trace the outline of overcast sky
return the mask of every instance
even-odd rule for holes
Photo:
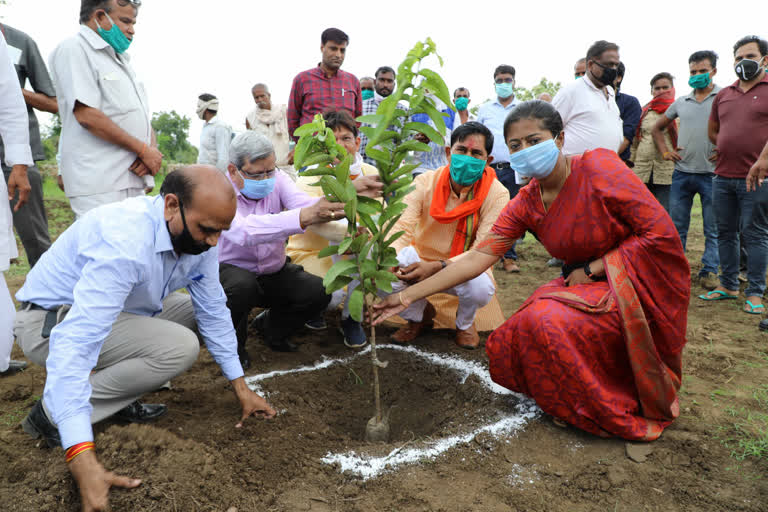
[[[244,129],[244,117],[253,106],[249,88],[258,81],[271,86],[273,103],[287,103],[292,78],[300,71],[316,66],[320,58],[320,33],[332,25],[349,33],[350,43],[343,68],[359,77],[372,74],[379,65],[396,67],[416,41],[432,36],[446,64],[442,69],[432,65],[443,76],[451,90],[462,85],[470,89],[473,105],[493,96],[492,71],[499,64],[512,64],[517,70],[517,86],[531,87],[543,77],[564,83],[573,80],[572,67],[595,39],[606,39],[620,44],[620,54],[628,69],[622,91],[638,96],[642,104],[650,98],[649,80],[656,72],[669,71],[676,77],[677,95],[689,93],[687,57],[695,50],[710,49],[720,54],[718,85],[733,83],[732,44],[742,36],[753,33],[768,38],[765,1],[749,0],[734,3],[705,1],[625,2],[586,1],[512,2],[477,0],[470,2],[405,1],[347,2],[295,0],[228,0],[206,1],[184,0],[145,0],[139,12],[134,41],[129,51],[136,73],[145,84],[153,111],[176,110],[192,119],[190,139],[197,146],[202,123],[194,114],[198,94],[211,92],[220,98],[220,116],[237,131]],[[59,42],[77,33],[80,0],[8,0],[8,5],[0,8],[1,21],[24,31],[35,39],[46,59]]]

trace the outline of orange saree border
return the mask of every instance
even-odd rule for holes
[[[628,273],[622,257],[618,249],[613,249],[605,255],[603,259],[609,284],[615,296],[623,327],[627,351],[634,378],[643,417],[647,423],[647,433],[643,440],[651,441],[658,438],[667,424],[679,416],[679,405],[677,394],[681,384],[679,377],[664,363],[658,353],[640,301]]]

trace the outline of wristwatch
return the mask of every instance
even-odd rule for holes
[[[589,262],[588,262],[584,265],[583,269],[586,275],[589,279],[593,281],[597,281],[597,277],[592,273]]]

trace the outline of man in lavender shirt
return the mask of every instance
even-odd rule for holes
[[[256,132],[248,131],[235,137],[231,143],[228,170],[229,176],[237,192],[237,212],[229,230],[222,233],[219,253],[220,279],[227,296],[227,303],[237,335],[239,357],[244,368],[250,367],[250,358],[245,348],[249,312],[255,307],[267,308],[254,321],[266,344],[275,351],[295,351],[298,347],[289,341],[290,336],[308,320],[321,314],[329,303],[331,296],[326,294],[321,278],[304,271],[303,267],[291,263],[286,256],[286,243],[289,236],[303,232],[311,225],[342,219],[345,215],[342,203],[332,203],[322,198],[311,197],[300,190],[287,175],[276,169],[276,160],[273,147],[268,138]],[[354,184],[360,193],[371,184],[364,180]]]

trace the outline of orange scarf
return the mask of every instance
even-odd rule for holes
[[[480,180],[478,180],[470,191],[465,202],[461,204],[449,212],[445,210],[448,198],[452,192],[449,166],[445,166],[438,171],[439,175],[434,190],[430,207],[430,215],[437,221],[443,224],[458,222],[451,248],[450,257],[466,252],[470,247],[477,229],[479,211],[485,200],[496,176],[492,168],[486,167]]]

